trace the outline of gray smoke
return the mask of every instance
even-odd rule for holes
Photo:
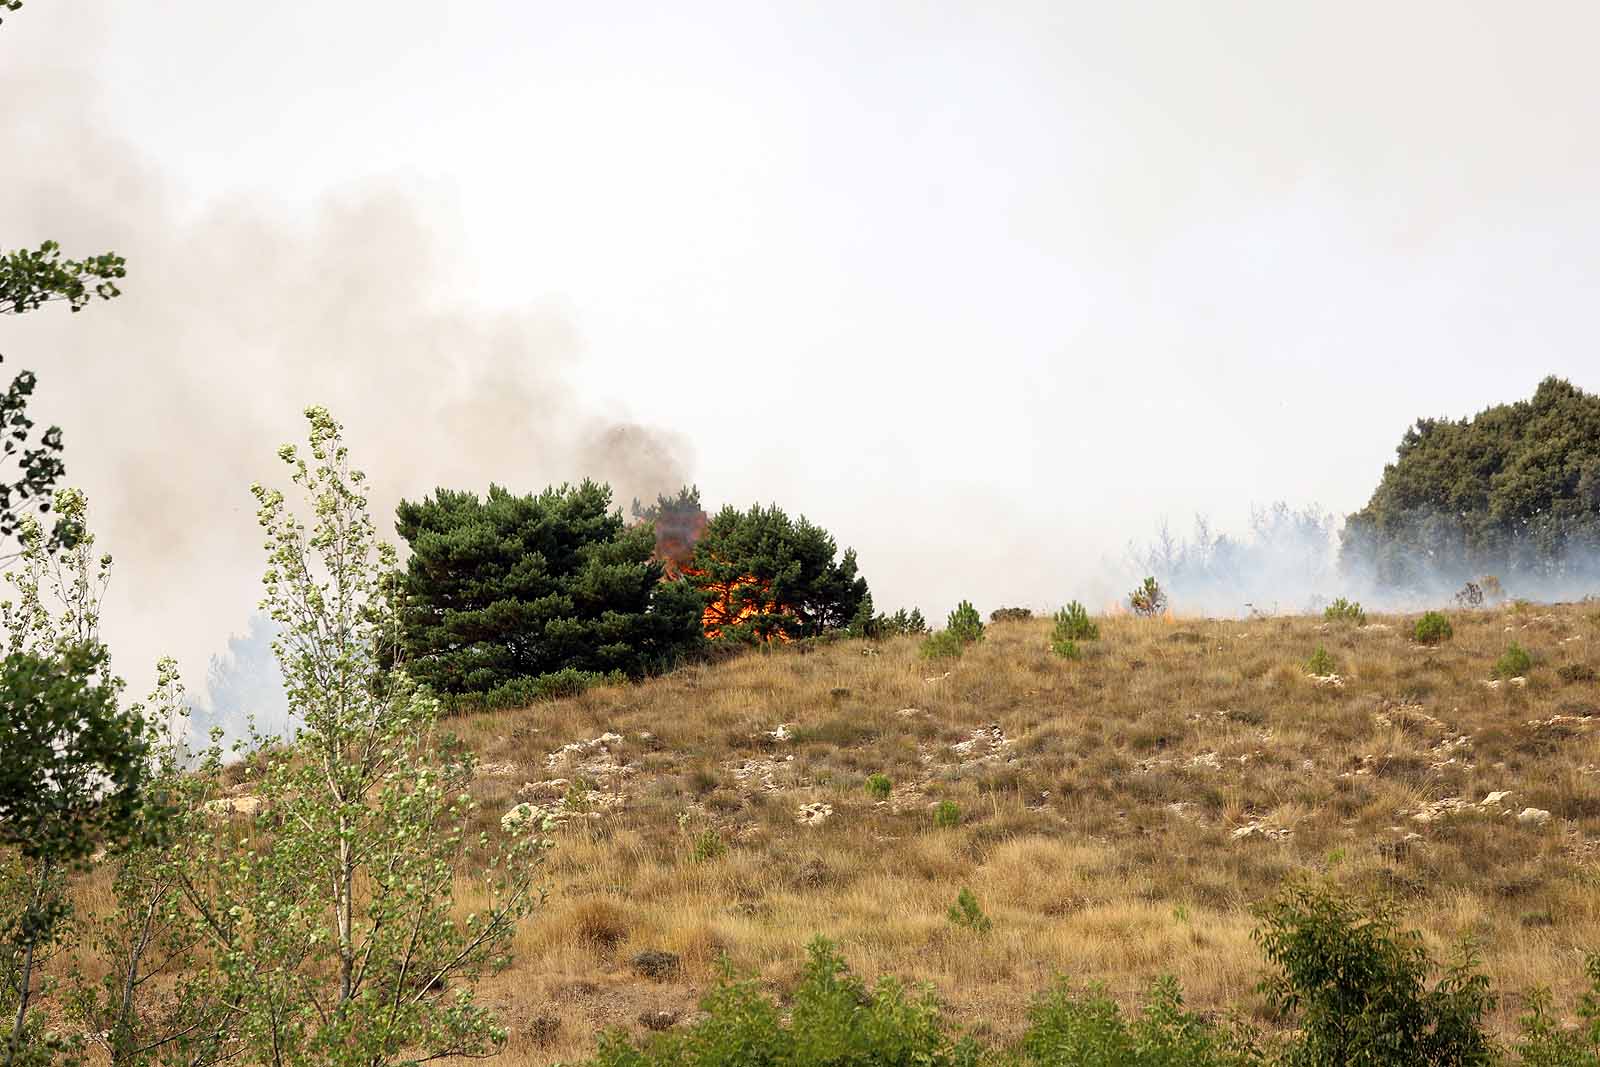
[[[284,482],[275,447],[303,438],[302,408],[320,402],[345,422],[354,460],[371,476],[371,507],[385,529],[397,501],[441,486],[484,489],[491,480],[525,491],[588,477],[611,482],[622,505],[693,480],[684,439],[595,408],[569,384],[583,341],[571,314],[531,293],[522,308],[477,307],[471,266],[460,261],[450,210],[398,185],[352,188],[295,214],[253,197],[195,207],[185,201],[180,181],[99,123],[85,72],[44,66],[12,52],[0,64],[0,99],[29,103],[0,110],[0,157],[6,160],[7,195],[0,199],[0,245],[18,248],[57,238],[71,255],[114,250],[128,257],[129,274],[122,298],[73,315],[58,307],[0,321],[7,372],[29,367],[40,375],[35,416],[64,427],[68,481],[87,490],[99,542],[119,558],[104,627],[121,669],[138,690],[156,654],[175,653],[191,675],[246,620],[256,603],[263,555],[248,487],[254,481]]]

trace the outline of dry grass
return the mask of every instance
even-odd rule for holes
[[[1058,973],[1100,981],[1130,1000],[1158,973],[1175,973],[1196,1007],[1259,1006],[1252,988],[1261,971],[1249,908],[1291,874],[1313,872],[1361,892],[1397,894],[1437,952],[1471,936],[1506,998],[1499,1024],[1509,1025],[1528,986],[1546,983],[1567,1003],[1579,986],[1581,950],[1600,946],[1600,686],[1560,680],[1560,665],[1600,666],[1600,624],[1587,606],[1455,614],[1455,640],[1429,649],[1410,642],[1408,618],[1375,618],[1363,629],[1303,617],[1246,621],[1101,619],[1103,637],[1074,662],[1050,654],[1047,621],[1004,623],[958,661],[923,661],[913,640],[761,653],[556,703],[455,721],[490,770],[476,786],[490,828],[527,784],[563,777],[580,786],[550,788],[590,812],[561,829],[549,866],[550,904],[517,935],[516,962],[483,990],[513,1029],[508,1066],[584,1057],[604,1025],[642,1031],[641,1014],[663,1010],[690,1017],[722,954],[782,992],[797,979],[805,942],[818,933],[837,940],[859,974],[893,973],[934,983],[963,1023],[1002,1038],[1021,1030],[1028,997]],[[1485,686],[1496,658],[1513,638],[1542,661],[1524,686]],[[966,885],[994,921],[987,936],[952,926],[945,911]],[[679,953],[684,968],[662,982],[634,975],[627,960],[645,948]],[[591,753],[549,768],[549,753],[611,731],[616,770]],[[1507,789],[1505,802],[1417,821],[1412,814],[1454,797],[1470,804]],[[1303,666],[1319,644],[1337,661],[1342,685],[1317,684]],[[936,828],[930,806],[947,799],[960,806],[959,826]],[[891,798],[877,802],[863,784],[876,771],[893,780]],[[797,810],[818,802],[833,813],[817,825],[800,825]],[[1525,806],[1551,812],[1542,827],[1517,821]]]

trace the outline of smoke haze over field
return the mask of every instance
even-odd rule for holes
[[[619,504],[698,480],[709,507],[774,500],[856,546],[879,608],[918,604],[935,620],[957,600],[1049,606],[1077,596],[1094,606],[1126,592],[1128,543],[1201,512],[1241,536],[1252,508],[1279,499],[1343,514],[1362,506],[1409,422],[1527,396],[1546,373],[1600,388],[1592,289],[1600,267],[1600,109],[1587,54],[1600,10],[1572,2],[1527,12],[1493,4],[1083,4],[560,7],[495,0],[450,6],[412,2],[115,5],[106,0],[32,0],[1,26],[0,247],[58,238],[72,255],[113,249],[129,257],[125,296],[74,316],[57,307],[0,322],[6,368],[38,371],[37,415],[64,426],[69,480],[89,491],[100,542],[120,558],[106,624],[121,670],[137,680],[157,651],[178,653],[193,686],[254,608],[262,554],[247,485],[279,478],[275,446],[302,437],[300,409],[318,401],[342,419],[384,525],[398,496],[499,481],[521,492],[588,475],[615,481]]]

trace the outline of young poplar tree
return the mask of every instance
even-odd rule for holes
[[[496,834],[470,832],[478,816],[467,790],[474,769],[471,756],[437,731],[438,704],[393,664],[399,661],[394,548],[378,539],[368,512],[363,475],[351,467],[339,426],[323,407],[310,407],[309,459],[291,445],[278,452],[310,513],[302,520],[278,491],[254,485],[268,555],[263,608],[284,630],[275,645],[297,729],[288,745],[261,754],[255,832],[222,862],[231,902],[214,917],[220,959],[239,1007],[238,1030],[251,1061],[271,1065],[389,1065],[488,1054],[503,1045],[506,1033],[472,995],[475,979],[504,960],[516,923],[544,900],[534,881],[544,848],[544,820],[511,820]],[[471,913],[458,918],[455,894],[468,881]]]
[[[98,639],[99,605],[109,578],[110,557],[95,555],[86,524],[86,501],[80,492],[65,489],[54,498],[58,515],[81,532],[72,548],[54,557],[52,541],[35,516],[25,516],[20,525],[21,549],[17,566],[5,576],[15,593],[0,605],[6,647],[0,663],[0,1000],[9,1024],[0,1047],[0,1064],[48,1063],[74,1042],[36,1028],[29,1012],[51,988],[44,978],[44,964],[64,947],[72,908],[67,889],[67,873],[86,862],[96,848],[124,841],[139,818],[146,753],[146,725],[140,709],[120,707],[121,681],[110,673],[106,651]]]
[[[221,792],[222,751],[215,741],[202,753],[191,752],[187,742],[187,700],[175,661],[165,657],[157,665],[157,682],[146,704],[135,707],[148,727],[149,746],[144,775],[144,801],[127,840],[112,845],[103,861],[112,871],[110,907],[83,921],[81,954],[98,965],[77,968],[65,1001],[68,1013],[113,1067],[154,1063],[206,1067],[232,1058],[239,1048],[233,1037],[234,1003],[221,972],[212,966],[216,943],[207,920],[217,898],[208,874],[216,868],[212,855],[217,845],[230,843],[224,822],[230,801]]]

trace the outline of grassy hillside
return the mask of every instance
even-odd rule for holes
[[[1080,661],[1050,655],[1047,622],[999,624],[959,661],[924,661],[912,640],[759,653],[557,703],[455,721],[485,762],[479,788],[487,824],[524,798],[570,812],[549,862],[549,907],[518,935],[516,962],[485,991],[513,1028],[508,1064],[542,1064],[586,1055],[598,1028],[689,1018],[722,953],[782,991],[796,981],[811,935],[835,937],[858,974],[892,973],[934,983],[960,1019],[999,1038],[1021,1030],[1028,997],[1058,973],[1098,981],[1130,1001],[1159,972],[1175,973],[1197,1007],[1259,1006],[1250,906],[1295,872],[1316,872],[1359,890],[1397,894],[1439,954],[1464,937],[1476,939],[1498,987],[1513,993],[1543,982],[1566,1004],[1580,987],[1581,949],[1600,947],[1600,734],[1600,611],[1572,606],[1455,614],[1455,639],[1430,649],[1410,641],[1410,618],[1376,617],[1364,628],[1307,618],[1224,621],[1107,619]],[[1494,662],[1514,640],[1538,661],[1524,682],[1489,683]],[[994,922],[987,935],[952,925],[946,913],[964,886]],[[628,961],[651,948],[682,957],[677,974],[640,976]],[[1338,679],[1312,679],[1304,664],[1320,644],[1334,658]],[[887,775],[893,791],[880,801],[864,787],[869,774]],[[935,825],[939,801],[958,806],[958,825]],[[1514,995],[1500,1009],[1507,1026],[1521,1007]]]

